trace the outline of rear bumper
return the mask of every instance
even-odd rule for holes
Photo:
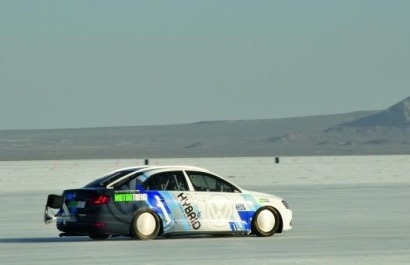
[[[116,235],[125,235],[125,236],[129,234],[129,224],[124,222],[117,222],[119,221],[104,218],[100,218],[93,216],[87,216],[87,218],[79,218],[77,217],[75,221],[73,219],[69,220],[65,220],[65,218],[57,218],[57,229],[61,231],[69,234],[78,235],[103,234]]]
[[[61,223],[57,223],[57,229],[63,232],[74,235],[80,235],[101,234],[105,234],[109,231],[106,230],[107,224],[103,223],[64,223],[66,224]]]

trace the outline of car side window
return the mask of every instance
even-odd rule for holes
[[[142,187],[146,190],[156,190],[177,191],[183,191],[188,190],[188,186],[184,175],[181,171],[172,171],[170,172],[164,172],[152,175],[142,184]]]
[[[187,171],[187,175],[188,175],[195,190],[196,191],[200,191],[223,192],[240,192],[239,190],[232,185],[220,178],[216,176],[206,173],[203,172]]]
[[[139,173],[132,175],[116,183],[117,184],[113,187],[117,190],[137,190],[139,185],[141,184],[141,182],[138,177],[141,175],[142,175],[142,173]]]
[[[128,182],[123,183],[120,185],[116,187],[116,189],[121,190],[135,190],[137,189],[137,185],[139,182],[137,178],[133,178],[127,181]]]

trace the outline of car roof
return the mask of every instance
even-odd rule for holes
[[[129,167],[123,168],[116,170],[116,172],[119,171],[132,170],[144,172],[149,171],[158,170],[162,170],[166,171],[171,170],[183,170],[200,171],[204,172],[211,173],[209,170],[199,167],[194,166],[178,165],[172,165],[156,166],[152,166],[146,165],[148,166],[141,166]]]
[[[139,173],[145,173],[149,175],[154,174],[160,172],[178,170],[184,170],[199,171],[212,174],[210,171],[203,168],[193,166],[177,165],[155,166],[151,166],[148,165],[144,166],[138,166],[122,168],[114,171],[109,174],[111,174],[116,172],[127,171],[133,171],[128,174],[118,179],[107,185],[107,187],[111,187],[122,180],[123,179],[138,172]]]

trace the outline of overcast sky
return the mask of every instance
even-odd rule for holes
[[[189,123],[207,120],[232,120],[277,118],[352,112],[352,111],[385,109],[410,95],[410,0],[350,0],[274,1],[242,0],[130,1],[79,0],[75,1],[39,0],[35,1],[1,0],[0,8],[0,130],[9,129],[62,128]]]

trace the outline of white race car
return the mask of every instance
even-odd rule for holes
[[[153,239],[160,235],[168,236],[186,234],[254,234],[258,236],[268,236],[292,229],[292,213],[285,200],[277,196],[244,190],[224,179],[202,168],[187,166],[142,166],[117,170],[79,189],[65,190],[62,195],[49,195],[45,211],[45,222],[50,223],[56,219],[58,229],[63,232],[59,236],[88,236],[93,239],[105,239],[111,236],[130,236],[140,239]],[[50,208],[59,209],[55,215]]]

